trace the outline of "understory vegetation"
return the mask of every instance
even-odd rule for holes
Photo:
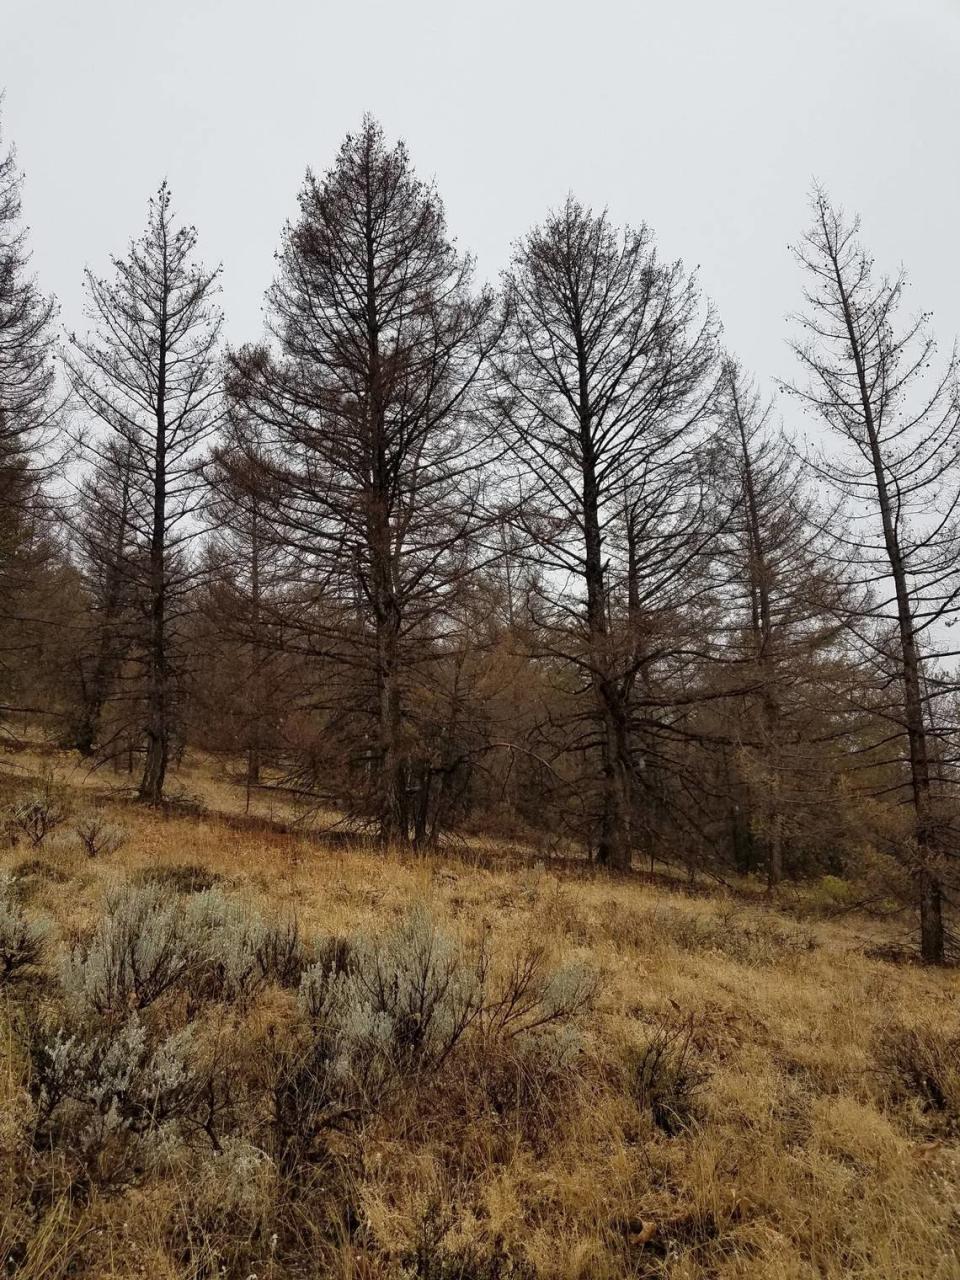
[[[839,882],[764,899],[747,880],[728,886],[610,879],[564,860],[517,867],[491,844],[441,858],[326,846],[309,835],[202,809],[161,814],[131,806],[74,770],[70,781],[7,788],[7,846],[0,858],[0,1273],[28,1280],[68,1277],[362,1277],[491,1280],[495,1277],[854,1278],[952,1279],[960,1274],[960,1035],[954,970],[897,965],[876,956],[897,939],[894,926],[847,904],[857,887]],[[19,819],[40,793],[54,799],[62,820],[37,844]],[[92,856],[83,834],[95,828],[117,836]],[[241,792],[207,777],[221,799]]]

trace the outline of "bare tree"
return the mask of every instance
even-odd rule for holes
[[[649,656],[638,643],[641,609],[658,609],[703,548],[705,494],[700,473],[700,428],[712,404],[717,325],[711,310],[702,310],[696,286],[679,265],[659,262],[649,229],[619,231],[572,199],[519,244],[505,284],[511,321],[496,367],[499,380],[495,407],[503,436],[521,467],[523,525],[543,565],[550,600],[539,621],[553,653],[576,667],[591,689],[602,780],[598,860],[613,867],[629,866],[631,855],[630,817],[636,761],[631,736],[631,698],[638,671]],[[612,600],[614,582],[627,582],[628,628],[615,620],[625,611]],[[627,565],[618,572],[615,559],[625,542]]]
[[[907,282],[902,270],[894,279],[875,277],[872,261],[859,242],[859,221],[847,221],[819,188],[813,195],[813,224],[795,253],[807,276],[802,337],[792,345],[806,378],[791,388],[830,430],[833,448],[811,450],[811,471],[842,494],[850,506],[847,567],[851,581],[871,587],[871,600],[848,620],[874,659],[880,681],[891,681],[900,694],[883,709],[903,750],[905,777],[901,783],[913,807],[922,958],[931,964],[944,960],[942,860],[947,853],[945,826],[936,820],[937,797],[931,767],[931,706],[956,686],[937,669],[937,661],[957,656],[943,646],[944,627],[960,609],[960,405],[955,352],[939,374],[931,371],[935,345],[923,314],[898,327],[898,314]]]
[[[230,672],[225,706],[223,675],[211,685],[220,701],[215,714],[222,720],[232,718],[239,724],[239,747],[245,752],[248,809],[251,789],[260,785],[264,750],[277,744],[269,726],[281,720],[286,683],[282,675],[283,640],[275,620],[285,612],[282,538],[272,524],[276,495],[270,490],[270,467],[255,435],[249,436],[230,430],[206,469],[212,495],[207,515],[211,530],[206,549],[209,567],[204,609],[215,652],[222,653]]]
[[[34,582],[50,550],[40,519],[39,497],[52,460],[43,456],[56,424],[57,405],[54,397],[53,322],[56,307],[52,298],[43,297],[29,271],[30,257],[21,220],[21,179],[12,150],[0,155],[0,620],[4,625],[0,654],[5,670],[4,702],[9,704],[13,674],[10,668],[25,640],[17,630],[24,594]]]
[[[809,689],[824,675],[817,667],[821,654],[830,658],[847,602],[831,568],[836,539],[824,534],[836,515],[818,510],[791,445],[773,418],[773,406],[763,398],[735,360],[725,360],[720,391],[722,410],[718,442],[721,459],[721,483],[729,487],[735,513],[721,539],[718,561],[724,576],[723,595],[729,602],[722,652],[743,692],[736,702],[739,731],[734,741],[749,757],[749,769],[756,777],[755,796],[756,816],[765,850],[768,883],[773,888],[782,878],[787,810],[800,799],[810,755],[818,749],[800,733]]]
[[[220,273],[195,263],[196,229],[176,225],[166,182],[150,202],[147,229],[122,258],[112,258],[114,274],[110,282],[86,272],[87,306],[92,329],[84,339],[74,335],[68,361],[74,392],[101,428],[85,440],[86,455],[102,463],[119,451],[129,459],[129,498],[127,508],[133,552],[124,562],[134,596],[144,618],[143,657],[145,680],[145,761],[138,794],[154,806],[162,800],[174,721],[176,667],[171,638],[194,575],[187,547],[198,531],[196,516],[205,494],[196,466],[199,448],[221,423],[220,373],[216,357],[222,317],[214,302]]]
[[[230,357],[232,401],[261,424],[277,501],[273,521],[284,537],[301,627],[300,644],[356,678],[347,682],[353,717],[366,712],[373,724],[366,757],[381,841],[406,841],[409,825],[411,683],[418,663],[431,661],[449,614],[449,603],[471,566],[471,533],[481,516],[481,455],[471,413],[471,393],[492,341],[490,293],[471,293],[471,261],[459,255],[447,236],[441,203],[434,189],[415,177],[404,145],[387,146],[380,127],[368,117],[359,133],[346,138],[335,165],[320,179],[309,173],[300,197],[300,219],[285,232],[278,279],[269,294],[270,322],[280,352],[249,348]],[[332,706],[314,690],[314,707]]]

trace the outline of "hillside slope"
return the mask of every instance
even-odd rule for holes
[[[279,1277],[645,1277],[802,1280],[866,1277],[937,1280],[960,1277],[960,1018],[957,975],[871,959],[877,926],[851,915],[837,922],[719,893],[697,894],[543,867],[498,868],[495,859],[417,859],[321,846],[308,837],[201,813],[152,815],[92,788],[60,793],[72,813],[34,850],[20,842],[3,850],[0,930],[47,928],[22,966],[10,964],[0,992],[0,1271],[28,1280],[66,1276]],[[184,971],[154,985],[105,946],[104,922],[138,910],[137,937],[169,931]],[[97,857],[82,852],[72,826],[93,811],[116,828]],[[15,800],[30,782],[7,787]]]

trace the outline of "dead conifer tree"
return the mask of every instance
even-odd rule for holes
[[[321,178],[309,173],[300,196],[300,218],[285,231],[278,279],[268,295],[270,324],[278,349],[245,349],[232,356],[229,389],[235,411],[258,421],[274,494],[273,527],[284,540],[293,601],[286,632],[300,648],[332,663],[340,691],[312,692],[311,705],[342,724],[346,697],[351,719],[369,726],[353,740],[374,794],[364,804],[375,816],[381,842],[407,841],[409,828],[411,686],[419,662],[430,662],[450,617],[449,602],[471,568],[471,532],[480,518],[481,454],[471,412],[471,394],[493,338],[491,294],[471,292],[472,263],[451,244],[437,191],[416,177],[403,143],[389,147],[377,122],[367,117],[360,132],[347,138],[334,165]]]
[[[188,545],[198,532],[196,517],[205,495],[197,465],[199,447],[213,435],[221,420],[220,372],[216,353],[222,317],[215,304],[220,269],[208,270],[194,260],[196,229],[176,223],[166,182],[150,202],[147,229],[123,257],[114,257],[111,281],[86,273],[87,308],[92,330],[84,337],[73,336],[68,362],[74,393],[95,422],[84,442],[85,455],[102,466],[120,453],[129,460],[125,517],[129,524],[129,552],[121,564],[143,624],[139,639],[145,748],[139,796],[154,806],[162,800],[176,710],[177,661],[174,638],[194,576]],[[92,555],[108,560],[115,555],[114,529]]]
[[[850,581],[871,586],[871,601],[849,615],[848,623],[872,657],[880,686],[897,692],[880,707],[901,747],[902,772],[893,789],[908,797],[914,813],[913,869],[917,880],[922,958],[928,963],[944,962],[943,873],[953,836],[941,813],[943,798],[931,770],[935,703],[956,690],[940,664],[957,656],[944,644],[945,627],[960,610],[960,407],[955,352],[940,371],[932,370],[935,345],[924,314],[902,323],[899,314],[907,283],[905,273],[878,279],[859,239],[859,221],[845,219],[821,190],[814,191],[812,226],[794,252],[807,278],[801,337],[792,345],[806,377],[789,387],[830,431],[830,446],[810,451],[812,473],[838,491],[848,504],[847,573]]]
[[[824,676],[817,664],[830,661],[842,614],[848,603],[831,565],[837,539],[824,533],[834,514],[819,510],[789,441],[773,418],[773,409],[734,359],[726,359],[722,372],[718,440],[721,484],[728,489],[734,514],[720,541],[718,563],[723,579],[721,598],[727,602],[720,653],[729,666],[729,676],[743,691],[734,701],[738,745],[756,779],[752,818],[764,850],[768,885],[775,886],[782,878],[789,809],[802,803],[807,766],[803,761],[818,749],[805,738],[809,692]]]
[[[612,867],[628,867],[631,859],[630,820],[638,758],[632,727],[635,680],[649,653],[638,642],[641,609],[673,615],[682,603],[676,590],[709,539],[703,519],[706,501],[700,466],[701,430],[713,400],[718,327],[710,309],[703,310],[696,285],[679,264],[659,261],[649,229],[619,231],[572,199],[520,242],[505,283],[510,322],[498,359],[495,411],[503,438],[520,465],[522,525],[545,571],[546,598],[538,621],[549,651],[579,672],[592,698],[593,743],[599,756],[601,783],[597,860]],[[626,583],[627,601],[618,602],[613,588]]]
[[[12,150],[0,156],[0,628],[0,661],[3,677],[0,710],[12,710],[20,701],[17,668],[27,642],[20,627],[24,596],[31,590],[49,554],[49,545],[40,516],[43,485],[52,459],[43,455],[57,421],[54,391],[54,299],[43,296],[29,272],[30,257],[21,218],[21,176]]]

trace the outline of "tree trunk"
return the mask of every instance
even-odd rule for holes
[[[405,765],[401,742],[402,727],[400,694],[396,658],[396,637],[392,627],[386,626],[380,628],[379,647],[380,668],[379,729],[380,771],[377,810],[380,843],[385,846],[392,844],[406,844],[408,839],[408,824],[406,808]]]
[[[592,680],[597,709],[601,760],[601,815],[596,862],[616,871],[629,869],[632,859],[630,828],[630,781],[625,718],[618,689],[609,672],[610,656],[607,650],[608,635],[603,564],[596,481],[594,475],[589,429],[586,424],[582,429],[584,468],[583,502],[585,543],[585,572],[587,592],[587,619],[592,655]]]
[[[942,911],[942,889],[939,878],[928,863],[932,842],[930,823],[930,773],[920,680],[920,665],[909,585],[891,500],[860,342],[839,264],[834,260],[835,277],[843,309],[845,324],[856,368],[860,395],[874,475],[885,546],[896,596],[901,665],[900,675],[904,694],[904,718],[906,727],[919,859],[918,877],[921,956],[926,964],[943,964],[945,959]]]
[[[768,839],[767,859],[768,879],[768,888],[772,890],[781,882],[783,875],[782,846],[782,817],[778,806],[775,805],[771,820],[771,829]]]
[[[378,739],[380,772],[375,793],[379,840],[382,846],[408,842],[408,818],[406,800],[406,764],[402,746],[402,717],[399,673],[401,617],[394,572],[393,535],[390,518],[392,485],[386,450],[386,412],[380,344],[379,294],[377,281],[373,197],[368,155],[365,222],[366,274],[367,406],[371,478],[367,516],[367,539],[376,623],[376,668],[378,699]]]
[[[602,742],[603,806],[596,862],[613,870],[629,870],[632,860],[630,825],[630,779],[624,760],[621,741],[622,735],[616,715],[608,705],[608,696],[601,692],[600,699],[604,706],[602,715],[603,735]]]
[[[629,761],[626,753],[626,728],[622,702],[610,669],[605,580],[593,427],[589,365],[581,318],[578,310],[573,317],[573,328],[577,347],[579,438],[583,491],[584,573],[587,596],[587,625],[591,651],[592,679],[599,724],[602,786],[600,827],[596,862],[611,869],[626,870],[631,864]]]
[[[114,641],[110,634],[118,620],[116,611],[108,611],[103,621],[103,634],[100,640],[96,664],[88,687],[84,694],[82,712],[74,734],[74,746],[84,758],[91,756],[95,749],[104,704],[120,659],[118,654],[111,647]]]
[[[772,776],[762,804],[766,819],[765,839],[768,889],[773,890],[781,882],[783,874],[783,822],[781,784],[781,722],[777,686],[779,674],[774,649],[774,633],[770,594],[770,570],[754,476],[754,464],[735,377],[731,386],[739,436],[743,471],[743,491],[749,550],[748,572],[751,606],[751,625],[755,656],[759,666],[762,683],[761,701],[768,767]]]
[[[145,762],[138,797],[154,807],[162,802],[164,785],[169,756],[169,727],[166,654],[166,633],[164,563],[161,533],[158,546],[156,536],[151,558],[151,601],[149,664],[150,668],[148,694]]]
[[[168,744],[162,731],[158,732],[152,728],[147,729],[147,744],[145,765],[139,788],[140,799],[155,807],[162,803],[164,786],[169,753]]]
[[[148,654],[149,673],[145,763],[139,790],[140,799],[154,806],[161,804],[169,755],[169,736],[168,677],[166,643],[166,566],[165,545],[166,523],[166,432],[165,399],[166,392],[167,296],[164,290],[159,326],[159,346],[152,524],[150,550],[150,630]]]
[[[261,624],[260,535],[258,502],[255,498],[251,518],[250,568],[251,578],[251,617],[252,629],[250,686],[252,710],[248,747],[248,763],[247,776],[248,798],[250,788],[259,785],[261,774],[261,750],[262,726],[265,710],[263,667],[265,658],[261,632]]]
[[[254,736],[248,747],[247,780],[247,788],[258,786],[261,779],[261,755],[259,743],[256,736],[256,730],[254,730]]]
[[[926,963],[943,964],[945,956],[945,942],[942,909],[942,888],[938,877],[927,867],[920,868],[919,881],[921,938],[921,956]]]
[[[83,706],[78,723],[73,731],[73,747],[85,758],[90,757],[93,753],[97,735],[102,707],[102,698],[92,690],[96,676],[95,672],[91,687],[84,695]]]
[[[421,761],[418,771],[418,780],[419,784],[416,797],[416,807],[414,817],[414,846],[419,851],[426,849],[432,842],[429,821],[433,774],[430,764],[426,761]]]

